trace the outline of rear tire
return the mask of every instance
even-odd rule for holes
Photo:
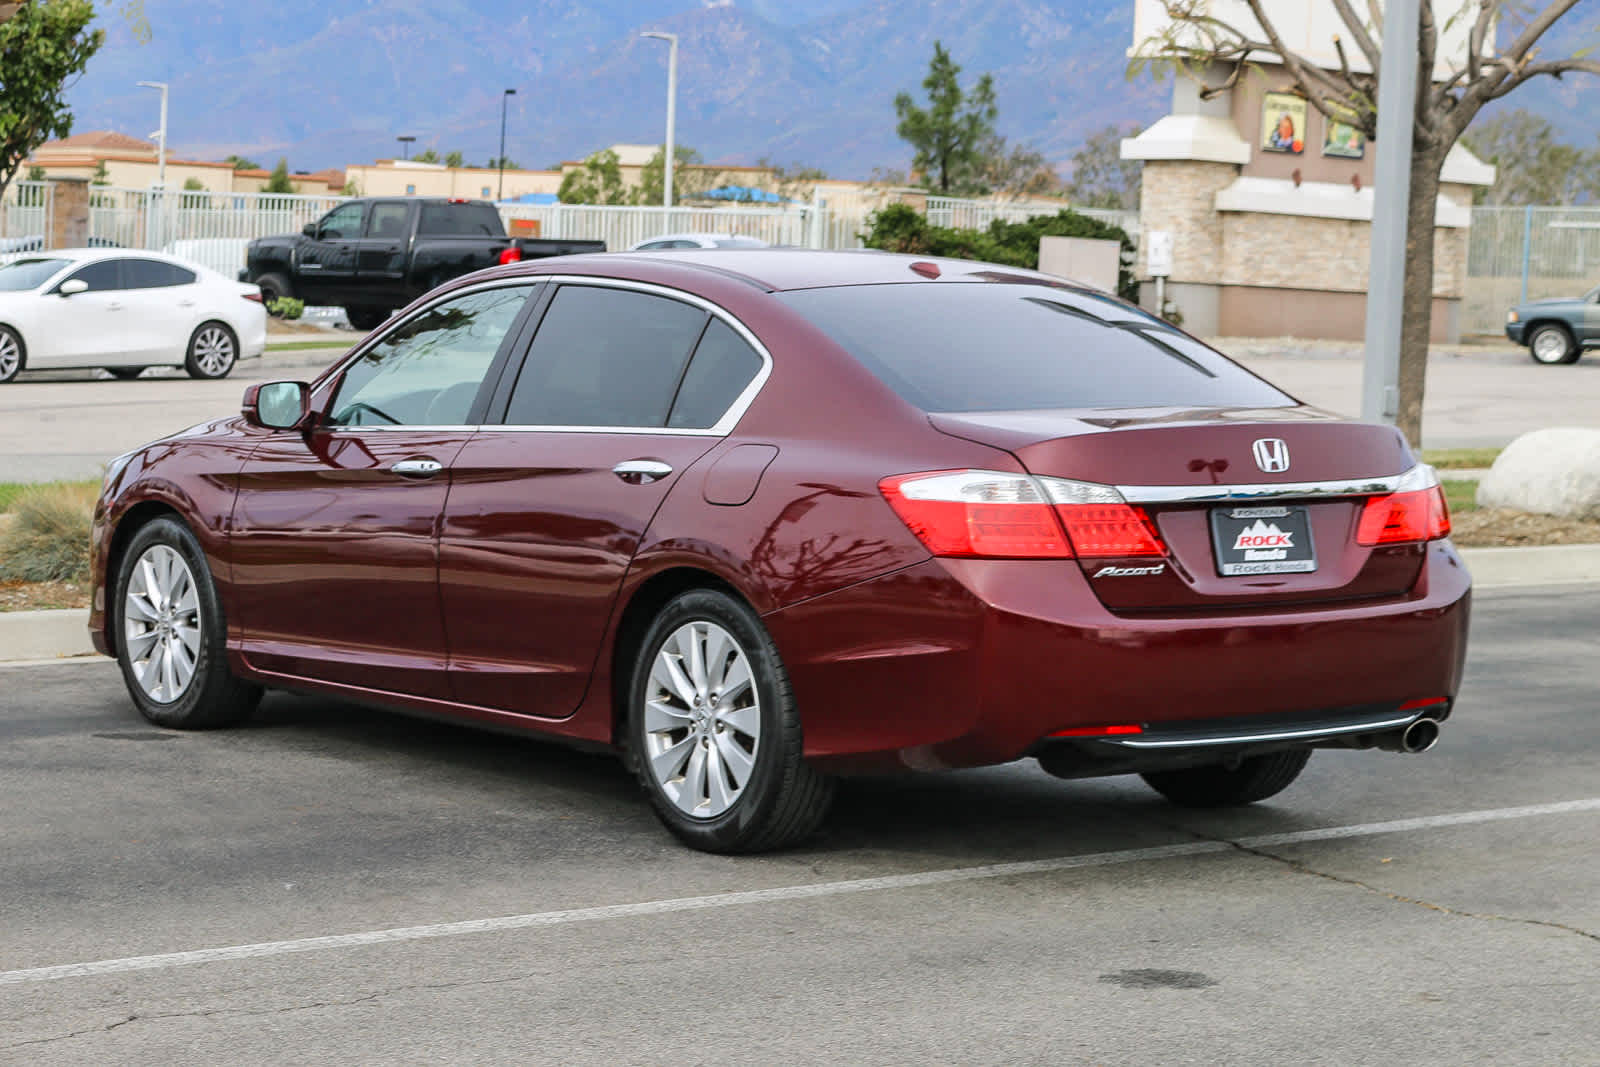
[[[835,784],[803,761],[801,721],[788,678],[772,640],[750,608],[726,593],[702,588],[686,592],[668,603],[646,632],[632,670],[625,738],[626,756],[663,824],[685,844],[710,853],[749,853],[780,848],[804,840],[821,825],[831,805]]]
[[[26,350],[20,335],[9,326],[0,326],[0,384],[10,383],[26,367]]]
[[[185,368],[190,377],[203,380],[218,380],[226,377],[237,363],[239,347],[237,339],[230,328],[220,322],[208,321],[200,325],[193,334],[188,345]]]
[[[119,664],[128,690],[141,715],[156,725],[183,730],[232,726],[247,720],[258,704],[263,690],[232,676],[226,657],[226,620],[202,550],[192,531],[174,518],[158,518],[137,530],[123,555],[109,612]]]
[[[1527,342],[1530,355],[1534,362],[1543,365],[1566,365],[1574,363],[1580,358],[1582,350],[1566,328],[1555,324],[1545,324],[1537,327],[1528,335]]]
[[[1244,758],[1234,769],[1222,764],[1141,774],[1145,782],[1170,801],[1183,807],[1204,808],[1240,806],[1268,798],[1282,791],[1296,779],[1310,758],[1310,748],[1300,748]]]
[[[269,315],[276,318],[282,318],[281,312],[273,312],[272,307],[274,300],[292,295],[292,289],[288,280],[281,275],[269,273],[261,276],[253,281],[261,290],[264,305],[267,307]]]
[[[370,331],[379,327],[387,320],[390,314],[389,309],[358,306],[352,306],[344,309],[351,326],[356,329],[364,331]]]

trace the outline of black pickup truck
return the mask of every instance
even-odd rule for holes
[[[512,261],[607,250],[603,242],[509,237],[493,204],[477,200],[408,197],[354,199],[340,204],[297,235],[252,239],[240,280],[259,285],[267,302],[286,295],[316,306],[343,306],[353,327],[369,330],[381,324],[388,314],[445,281],[468,272]]]

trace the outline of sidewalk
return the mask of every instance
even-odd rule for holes
[[[1594,582],[1600,583],[1600,545],[1574,545],[1507,548],[1472,548],[1459,550],[1473,575],[1475,591]],[[29,663],[62,661],[80,657],[96,658],[87,631],[87,610],[67,610],[0,613],[0,663],[13,666]]]

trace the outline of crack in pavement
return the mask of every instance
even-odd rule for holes
[[[142,1015],[135,1013],[107,1024],[43,1038],[37,1038],[0,1047],[0,1052],[31,1046],[62,1042],[87,1035],[108,1032],[136,1021],[146,1022],[185,1018],[208,1018],[218,1016],[252,1017],[284,1014],[330,1007],[344,1007],[375,1001],[395,994],[425,990],[442,990],[519,982],[541,977],[548,977],[548,972],[537,971],[496,978],[463,979],[451,982],[421,983],[379,990],[363,996],[346,999],[293,1004],[277,1008],[256,1010],[229,1008],[216,1008]]]

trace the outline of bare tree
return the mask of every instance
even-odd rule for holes
[[[1578,72],[1600,74],[1600,62],[1580,54],[1546,59],[1539,46],[1542,39],[1581,0],[1422,0],[1419,17],[1418,82],[1413,123],[1413,163],[1409,199],[1397,424],[1414,445],[1420,442],[1432,295],[1435,209],[1445,157],[1482,107],[1534,78]],[[1289,48],[1269,13],[1267,0],[1240,0],[1251,19],[1226,20],[1211,13],[1212,0],[1162,0],[1171,23],[1162,34],[1141,44],[1136,66],[1156,60],[1172,63],[1200,83],[1203,98],[1231,90],[1251,67],[1262,62],[1281,63],[1296,89],[1325,117],[1361,128],[1369,139],[1376,139],[1383,0],[1367,0],[1364,14],[1357,10],[1357,0],[1330,0],[1368,70],[1353,66],[1343,38],[1333,38],[1339,69],[1326,69]],[[1441,29],[1468,31],[1466,53],[1440,77],[1436,70]],[[1451,12],[1440,23],[1435,6]],[[1498,51],[1495,38],[1507,43]]]

